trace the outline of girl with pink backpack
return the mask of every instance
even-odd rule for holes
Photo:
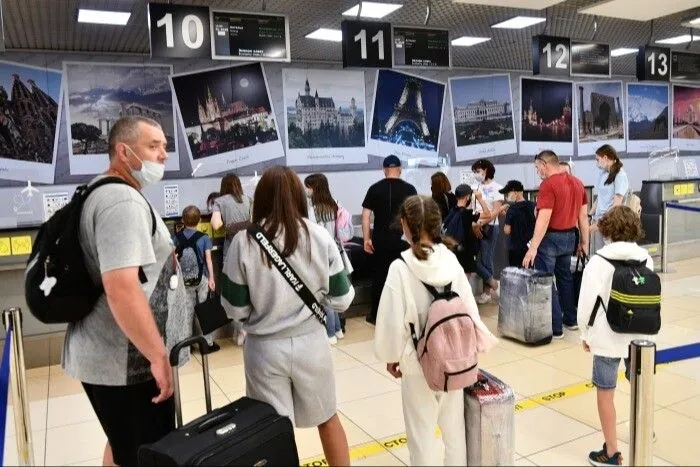
[[[400,210],[401,226],[411,248],[403,252],[400,260],[392,262],[379,305],[375,332],[374,349],[380,361],[386,362],[388,372],[402,381],[403,412],[407,434],[411,465],[467,465],[463,388],[476,383],[477,367],[477,353],[487,351],[498,341],[479,317],[478,309],[467,278],[458,260],[446,244],[451,240],[441,238],[441,212],[434,200],[425,196],[413,196],[405,200]],[[444,446],[444,460],[440,455],[434,432],[436,423],[440,427]]]

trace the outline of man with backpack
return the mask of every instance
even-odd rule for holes
[[[485,201],[480,191],[475,194],[475,198],[483,210],[475,214],[471,207],[471,199],[473,192],[470,186],[466,184],[461,184],[456,188],[455,193],[457,204],[455,208],[451,209],[447,216],[443,222],[443,229],[446,235],[453,239],[457,244],[454,252],[460,264],[466,273],[473,273],[477,271],[475,258],[477,253],[477,240],[474,234],[473,226],[478,224],[480,219],[490,218],[491,214],[488,205]]]
[[[174,250],[168,229],[140,192],[145,186],[159,182],[163,178],[167,141],[159,123],[143,117],[125,117],[114,123],[109,136],[109,169],[90,183],[96,183],[107,175],[123,182],[105,184],[96,189],[85,199],[78,224],[80,245],[92,281],[102,284],[104,290],[91,312],[78,321],[70,323],[66,332],[62,363],[64,371],[81,382],[108,439],[103,458],[104,465],[137,465],[138,446],[156,441],[174,429],[174,412],[172,370],[169,363],[169,347],[191,335],[192,310],[189,306],[183,278],[173,258]]]
[[[208,235],[195,229],[201,220],[200,210],[194,204],[183,209],[182,220],[185,227],[183,231],[176,233],[173,238],[184,281],[188,294],[193,300],[193,309],[196,304],[204,302],[208,297],[209,293],[215,291],[215,285],[213,265],[211,254],[213,246],[211,239]],[[210,352],[214,352],[220,349],[219,345],[215,343],[211,334],[206,334],[205,338],[210,348]]]

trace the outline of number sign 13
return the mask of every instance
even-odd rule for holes
[[[370,67],[391,68],[391,27],[389,22],[377,22],[345,20],[341,22],[342,36],[343,62],[344,67]]]
[[[637,78],[641,81],[663,81],[668,82],[670,79],[671,53],[669,48],[646,46],[648,47],[640,47],[637,56]]]
[[[552,75],[569,76],[571,50],[569,38],[549,36],[535,36],[533,39],[533,75],[541,74]]]
[[[208,7],[149,3],[149,21],[151,52],[151,57],[186,58],[198,58],[211,57],[210,14]]]

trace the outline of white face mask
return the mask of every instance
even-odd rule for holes
[[[481,173],[475,172],[474,175],[475,179],[480,183],[483,183],[485,180],[485,176]]]
[[[307,189],[305,190],[307,198],[311,199],[312,197],[313,191],[311,189]]]
[[[143,187],[157,183],[162,180],[164,173],[164,164],[148,160],[145,161],[138,156],[129,145],[125,145],[129,150],[142,164],[141,169],[137,170],[131,168],[131,174],[139,183]]]

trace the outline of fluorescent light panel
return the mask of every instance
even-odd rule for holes
[[[699,17],[692,20],[688,23],[690,24],[695,25],[700,25],[700,17]]]
[[[304,36],[307,37],[305,38],[320,40],[336,42],[342,42],[342,31],[335,29],[320,28]]]
[[[404,5],[400,4],[374,2],[364,1],[362,3],[361,17],[379,19],[401,8]],[[359,3],[343,13],[344,16],[357,16],[359,5]]]
[[[83,23],[105,24],[110,25],[126,25],[130,17],[131,13],[129,12],[110,11],[102,10],[79,9],[78,14],[78,22]]]
[[[546,21],[546,18],[539,17],[517,16],[491,26],[492,28],[515,29],[520,29],[544,22]]]
[[[626,55],[639,52],[638,51],[638,49],[634,48],[620,47],[622,48],[617,48],[612,50],[610,53],[612,57],[617,57]]]
[[[486,42],[491,40],[491,38],[481,37],[462,36],[458,38],[451,41],[452,46],[472,46],[481,43]]]
[[[692,41],[690,40],[696,41],[700,40],[700,36],[695,36],[691,38],[691,35],[687,34],[686,35],[682,35],[664,39],[654,41],[658,44],[667,44],[674,45],[687,43]]]

